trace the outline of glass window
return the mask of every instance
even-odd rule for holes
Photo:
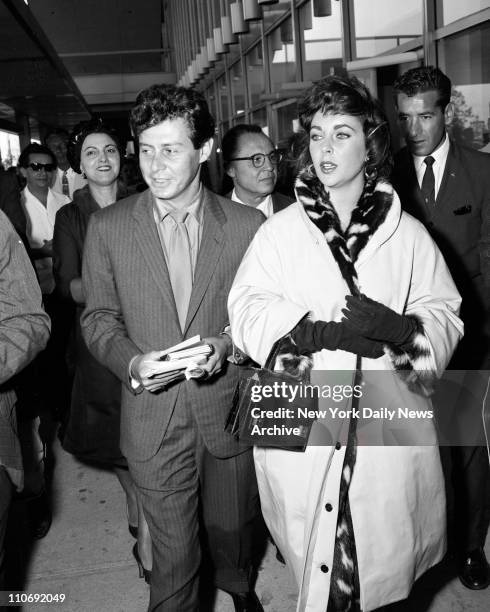
[[[292,134],[298,130],[298,120],[297,101],[292,101],[285,104],[279,105],[275,108],[277,120],[277,132],[274,136],[276,142],[276,146],[280,147],[284,147]]]
[[[19,136],[11,132],[0,130],[0,162],[5,170],[12,166],[16,166],[20,152],[20,143]]]
[[[435,4],[438,10],[437,15],[437,24],[439,28],[471,14],[490,7],[490,0],[465,0],[461,2],[455,2],[455,0],[440,0]]]
[[[264,30],[266,30],[272,26],[275,22],[283,16],[290,11],[290,6],[289,2],[285,3],[280,1],[279,3],[268,5],[263,5],[263,20]]]
[[[312,1],[310,0],[301,7],[299,15],[300,23],[300,31],[305,33],[302,41],[304,62],[303,67],[303,81],[317,80],[329,73],[332,66],[342,67],[341,10],[339,1],[332,3],[332,15],[325,17],[314,17]]]
[[[252,44],[260,38],[262,30],[260,21],[248,21],[249,31],[241,35],[241,44],[242,50],[245,50]]]
[[[283,83],[292,82],[296,80],[295,52],[293,36],[292,21],[289,17],[267,37],[269,49],[271,90],[274,92],[281,91]]]
[[[359,58],[375,56],[394,48],[415,38],[422,35],[423,21],[423,0],[412,0],[408,2],[393,2],[393,0],[354,0],[355,29],[356,37],[356,56]]]
[[[210,112],[215,119],[217,116],[217,106],[215,92],[214,83],[206,90],[205,94],[206,98],[209,108]]]
[[[266,107],[261,107],[263,108],[258,109],[251,114],[251,123],[256,124],[263,128],[266,134],[270,133],[269,132],[267,120],[267,111]]]
[[[219,95],[219,102],[220,118],[226,120],[230,116],[228,88],[226,80],[226,75],[224,75],[218,79],[217,83]]]
[[[490,24],[487,22],[479,26],[440,40],[438,44],[439,66],[450,77],[453,86],[452,99],[455,111],[455,118],[451,127],[452,136],[458,141],[475,148],[480,149],[489,144],[490,114],[489,102],[490,98],[490,64],[487,59],[490,53]]]
[[[234,115],[243,115],[246,109],[245,88],[241,61],[238,61],[231,67],[230,74],[232,89]]]
[[[253,107],[261,103],[260,97],[265,91],[265,75],[262,48],[262,43],[252,48],[249,53],[245,56],[249,97],[249,105]]]

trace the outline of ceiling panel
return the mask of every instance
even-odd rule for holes
[[[90,116],[88,108],[71,76],[57,56],[49,41],[25,4],[22,0],[3,0],[0,5],[0,103],[33,117],[40,122],[52,125],[58,124],[71,125]]]

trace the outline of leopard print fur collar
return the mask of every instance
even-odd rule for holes
[[[323,233],[350,291],[354,295],[360,294],[355,264],[359,254],[379,227],[385,220],[393,202],[393,192],[391,187],[386,183],[380,181],[375,185],[366,187],[353,211],[350,223],[345,232],[342,231],[339,218],[323,185],[317,177],[307,170],[300,173],[295,184],[296,196],[310,219]]]

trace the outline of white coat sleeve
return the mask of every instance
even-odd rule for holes
[[[274,230],[274,224],[267,222],[259,228],[248,249],[238,270],[229,295],[228,306],[232,335],[236,345],[259,364],[264,365],[274,343],[291,331],[302,318],[308,314],[308,310],[286,298],[281,288],[283,275],[287,269],[287,263],[283,259],[279,245],[281,238]]]
[[[388,351],[395,366],[398,370],[411,369],[414,377],[419,379],[430,389],[432,380],[441,376],[463,334],[463,324],[458,315],[461,303],[461,298],[442,255],[434,241],[422,225],[412,220],[416,224],[413,243],[409,246],[412,252],[406,258],[412,260],[412,277],[404,314],[413,316],[419,321],[419,328],[412,338],[411,345],[402,352]]]

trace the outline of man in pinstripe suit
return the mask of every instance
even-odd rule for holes
[[[200,167],[212,151],[214,123],[203,97],[194,90],[157,84],[140,93],[131,114],[132,129],[139,142],[141,171],[150,189],[94,214],[86,238],[83,272],[86,307],[81,322],[85,339],[92,353],[123,381],[121,427],[121,449],[141,493],[154,547],[149,611],[193,612],[199,608],[198,577],[201,564],[200,538],[205,539],[213,565],[215,585],[231,594],[236,610],[259,611],[264,610],[250,585],[252,529],[258,510],[258,497],[250,448],[243,447],[223,430],[237,381],[237,367],[227,360],[233,351],[230,336],[221,333],[227,324],[226,300],[234,275],[243,255],[264,217],[260,212],[222,198],[208,191],[200,182]],[[160,358],[161,350],[199,333],[215,350],[204,366],[206,375],[202,379],[185,381],[179,376],[148,376],[148,366]],[[206,528],[200,535],[198,527],[198,510]],[[188,242],[185,254],[181,250],[183,238]]]

